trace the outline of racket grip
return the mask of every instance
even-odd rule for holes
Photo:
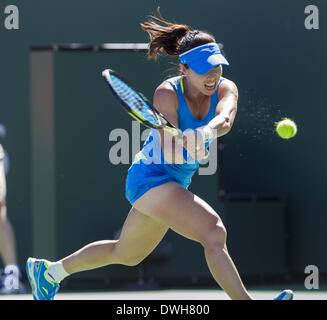
[[[186,149],[186,136],[184,136],[183,134],[179,136],[179,139],[183,141],[182,144],[185,149]],[[204,160],[208,158],[210,153],[209,154],[209,150],[205,149],[205,156],[201,159],[205,159]]]

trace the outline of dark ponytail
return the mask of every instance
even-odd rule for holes
[[[168,21],[162,17],[158,8],[157,10],[158,16],[151,16],[148,21],[141,23],[142,29],[148,33],[150,38],[150,46],[149,44],[148,58],[156,60],[161,55],[176,56],[201,45],[212,42],[216,42],[215,37],[209,33],[204,31],[194,30],[186,24],[179,24]]]
[[[150,40],[148,55],[149,59],[157,59],[159,55],[179,55],[179,41],[190,31],[190,27],[186,25],[182,24],[175,24],[167,21],[160,16],[160,17],[151,16],[151,19],[141,24],[142,29],[149,34]]]
[[[167,21],[161,15],[158,7],[158,17],[154,16],[150,16],[151,19],[141,24],[142,29],[149,34],[150,40],[148,55],[149,58],[156,60],[159,55],[163,55],[176,56],[193,48],[210,42],[216,42],[213,36],[205,32],[194,30],[186,24],[178,24]]]

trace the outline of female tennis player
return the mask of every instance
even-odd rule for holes
[[[171,23],[160,17],[152,17],[140,26],[149,34],[150,40],[148,57],[156,60],[160,55],[179,56],[180,76],[165,81],[155,90],[153,104],[169,121],[185,133],[184,141],[175,140],[175,148],[162,130],[152,130],[140,153],[136,157],[128,172],[126,183],[126,196],[132,206],[124,224],[119,239],[94,242],[63,259],[56,262],[52,262],[42,259],[29,258],[26,267],[34,298],[48,300],[53,299],[59,288],[59,283],[69,275],[113,264],[120,264],[128,266],[135,266],[144,260],[160,242],[169,228],[189,239],[196,241],[204,247],[204,255],[212,275],[221,288],[233,299],[252,300],[251,296],[244,286],[226,247],[226,230],[220,217],[211,206],[188,190],[193,175],[199,167],[199,160],[205,156],[209,141],[227,134],[231,130],[237,110],[238,92],[236,85],[231,81],[222,77],[222,65],[228,65],[213,36],[205,32],[191,29],[188,25]],[[150,153],[151,142],[158,141],[158,136],[165,162],[161,163],[147,161]],[[294,294],[289,290],[284,290],[274,299],[281,300],[291,300]],[[193,139],[195,131],[204,139]],[[186,148],[177,148],[181,143]],[[196,161],[185,161],[191,159]]]

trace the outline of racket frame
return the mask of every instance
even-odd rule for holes
[[[169,122],[149,101],[142,93],[134,89],[134,87],[127,81],[119,75],[112,69],[107,69],[102,72],[102,75],[105,80],[111,91],[125,109],[130,116],[144,125],[149,128],[158,129],[162,129],[170,133],[175,136],[182,135],[181,131]],[[158,125],[153,124],[144,118],[130,107],[127,102],[122,99],[119,94],[115,90],[111,80],[111,75],[115,76],[122,81],[134,91],[153,112],[155,117],[158,122]]]

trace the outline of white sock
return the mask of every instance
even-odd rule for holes
[[[60,261],[56,262],[53,262],[49,263],[49,268],[48,266],[47,274],[54,282],[59,283],[65,278],[69,275],[64,268],[62,262]]]

